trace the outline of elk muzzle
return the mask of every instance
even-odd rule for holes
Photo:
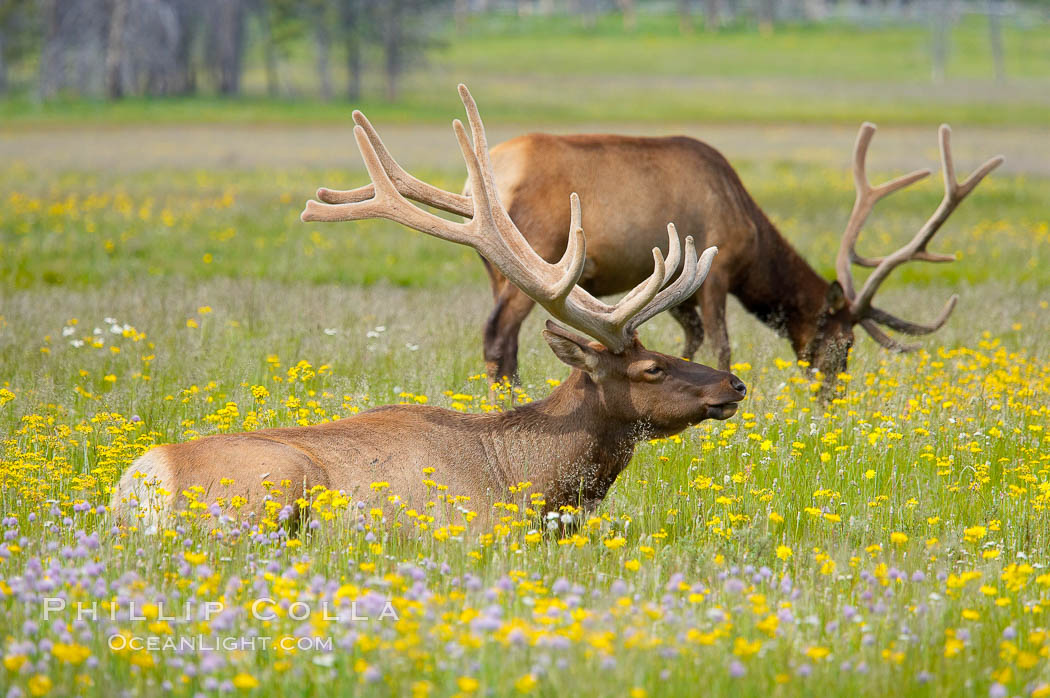
[[[747,390],[746,385],[735,375],[723,372],[725,377],[719,384],[719,391],[709,399],[707,406],[707,418],[722,420],[728,419],[736,413],[739,403],[746,396]]]

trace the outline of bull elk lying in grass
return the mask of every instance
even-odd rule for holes
[[[634,444],[644,438],[673,435],[705,419],[729,419],[746,393],[744,384],[730,373],[647,350],[636,337],[637,326],[694,294],[709,272],[716,250],[710,247],[698,259],[692,238],[686,237],[683,250],[673,225],[668,225],[668,257],[654,247],[652,273],[613,306],[599,301],[576,283],[585,269],[586,245],[578,196],[570,196],[569,236],[565,252],[555,264],[544,261],[527,242],[499,201],[481,119],[470,93],[460,85],[473,140],[458,119],[453,124],[469,172],[472,206],[468,222],[454,223],[414,206],[405,197],[434,206],[454,195],[416,181],[410,187],[399,177],[374,131],[357,126],[354,133],[374,184],[358,202],[334,206],[309,200],[301,218],[305,221],[349,221],[383,217],[439,238],[473,247],[508,279],[555,318],[598,341],[594,343],[549,321],[543,335],[555,354],[574,370],[547,398],[502,414],[467,414],[421,405],[386,406],[327,424],[206,437],[192,442],[156,447],[137,460],[121,478],[113,504],[132,503],[149,523],[179,502],[180,493],[198,485],[208,497],[246,497],[250,511],[262,509],[264,495],[284,506],[318,484],[364,500],[373,482],[383,482],[406,503],[420,508],[430,497],[425,478],[447,486],[449,494],[469,496],[476,510],[486,512],[485,503],[503,496],[509,486],[529,480],[550,506],[593,505],[602,499],[632,456]],[[275,494],[262,487],[262,481],[290,481],[292,487]]]
[[[708,333],[721,370],[730,368],[730,350],[725,315],[726,295],[732,292],[751,313],[790,341],[797,357],[827,376],[826,390],[846,367],[857,323],[882,346],[898,352],[916,348],[889,337],[878,325],[909,335],[929,334],[943,326],[958,299],[955,295],[931,324],[910,323],[872,305],[876,291],[894,268],[909,260],[949,262],[955,257],[926,251],[927,244],[958,205],[1004,158],[991,158],[960,185],[955,179],[948,125],[939,129],[945,192],[941,205],[907,245],[887,257],[874,259],[858,256],[854,249],[860,230],[876,201],[930,174],[928,170],[917,171],[876,187],[869,185],[864,162],[875,125],[863,124],[855,145],[853,171],[857,194],[836,261],[837,281],[827,282],[793,249],[747,192],[735,170],[716,149],[689,137],[645,138],[610,135],[525,135],[496,146],[491,152],[499,198],[538,255],[553,262],[566,246],[567,213],[554,204],[571,191],[600,206],[588,216],[588,255],[579,284],[590,293],[601,295],[623,292],[645,278],[644,252],[658,241],[652,235],[666,219],[675,221],[680,233],[721,251],[708,279],[695,296],[669,310],[685,332],[684,358],[692,358]],[[496,305],[484,328],[484,353],[491,379],[516,378],[519,329],[535,303],[495,265],[486,261]],[[363,115],[355,111],[354,120],[370,137],[393,180],[410,193],[421,185],[398,168]],[[448,212],[470,217],[472,210],[470,197],[444,194],[427,202]],[[317,197],[332,204],[361,200],[366,190],[340,191],[321,189]],[[858,293],[854,287],[851,264],[875,268]]]

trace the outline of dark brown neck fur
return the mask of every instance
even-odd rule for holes
[[[830,284],[811,267],[780,233],[753,201],[748,197],[752,209],[749,213],[757,228],[758,240],[756,244],[756,253],[749,266],[743,283],[731,290],[746,308],[768,326],[790,339],[796,355],[800,355],[816,331],[816,326]]]
[[[545,494],[548,511],[564,505],[592,507],[603,498],[632,457],[635,443],[647,435],[643,424],[616,421],[604,408],[600,389],[586,373],[574,370],[547,398],[496,416],[499,422],[492,436],[497,461],[508,486],[524,481],[532,482],[531,491]]]

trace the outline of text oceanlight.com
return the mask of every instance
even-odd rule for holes
[[[331,652],[333,648],[332,637],[298,637],[284,636],[276,638],[269,636],[246,637],[197,635],[172,637],[173,636],[138,636],[119,633],[110,636],[107,641],[110,650],[119,652],[124,650],[153,652],[170,651],[182,652],[189,651],[264,651],[277,648],[283,651],[316,651]]]

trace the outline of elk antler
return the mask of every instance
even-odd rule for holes
[[[579,198],[574,192],[570,197],[570,231],[566,251],[558,262],[551,264],[538,255],[514,224],[499,199],[484,129],[477,106],[466,87],[461,84],[458,91],[466,110],[471,133],[469,138],[461,121],[454,119],[453,126],[467,167],[471,197],[461,197],[420,182],[397,165],[366,118],[356,112],[354,134],[373,184],[345,192],[320,189],[317,196],[335,204],[309,200],[301,217],[303,221],[347,221],[382,217],[430,235],[474,248],[514,284],[557,319],[594,338],[616,353],[626,349],[639,325],[695,293],[707,275],[717,249],[710,246],[698,259],[692,238],[686,237],[683,272],[668,288],[662,288],[678,268],[682,253],[674,224],[668,224],[669,248],[666,260],[658,248],[653,248],[654,273],[612,306],[597,299],[577,284],[584,267],[586,248]],[[470,218],[462,223],[450,221],[412,205],[405,197]]]
[[[365,132],[385,170],[400,192],[406,197],[467,218],[473,217],[473,207],[470,197],[445,191],[421,181],[411,175],[398,165],[384,145],[375,129],[362,112],[354,109],[353,120]],[[345,191],[320,188],[317,192],[317,198],[326,203],[333,204],[352,203],[364,201],[373,197],[375,193],[374,185],[371,184]]]
[[[992,157],[960,184],[956,179],[950,144],[951,128],[946,124],[939,127],[940,147],[945,193],[940,205],[909,243],[889,256],[871,259],[859,256],[855,250],[856,241],[871,210],[880,199],[929,175],[929,170],[918,170],[875,187],[870,184],[866,172],[866,156],[868,147],[876,129],[875,125],[867,122],[861,126],[854,150],[853,174],[857,193],[854,207],[847,224],[836,260],[837,277],[849,302],[851,315],[875,340],[885,347],[898,351],[914,350],[918,345],[904,345],[885,334],[876,323],[906,334],[921,335],[934,332],[944,324],[956,305],[959,296],[953,294],[938,317],[929,324],[909,322],[873,306],[872,300],[880,285],[895,268],[908,261],[947,262],[954,261],[956,256],[929,252],[925,247],[959,204],[977,185],[982,179],[1005,160],[1002,156]],[[854,290],[851,264],[875,268],[858,293]]]

